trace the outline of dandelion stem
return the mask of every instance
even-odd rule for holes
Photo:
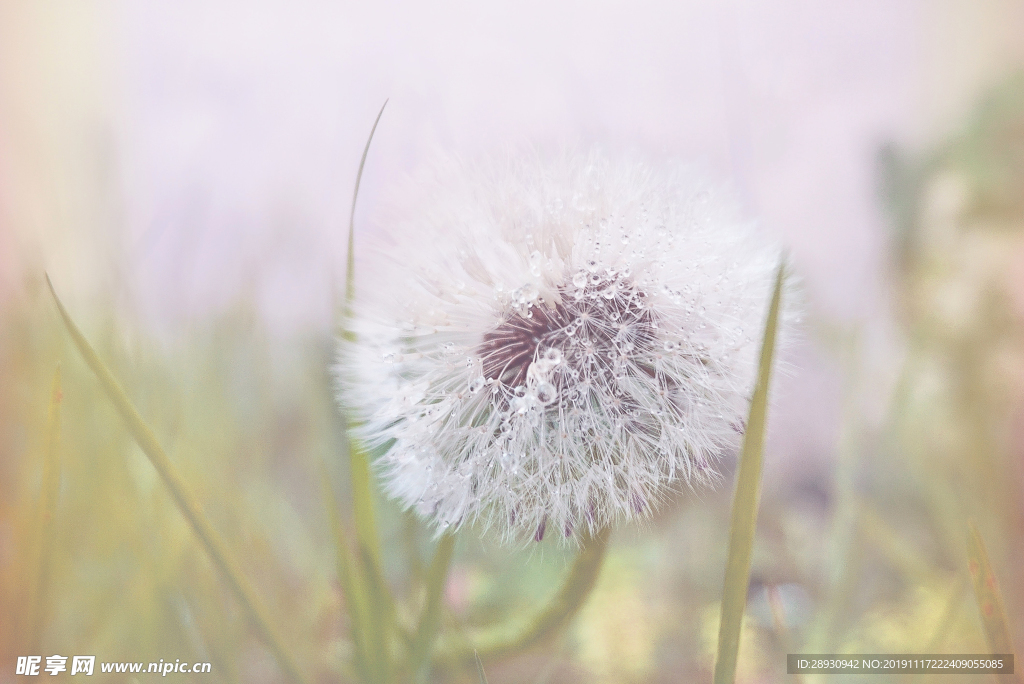
[[[724,585],[717,655],[713,684],[730,684],[734,681],[744,612],[746,603],[759,496],[769,387],[773,362],[785,268],[784,261],[778,269],[764,334],[757,380],[753,395],[741,453],[737,483],[731,518],[729,548]]]
[[[523,626],[518,628],[508,628],[501,626],[468,639],[468,644],[452,645],[440,649],[437,662],[446,666],[457,667],[473,666],[476,652],[481,660],[496,660],[523,652],[554,636],[569,623],[585,603],[596,583],[610,536],[610,528],[606,528],[593,535],[582,540],[582,547],[562,585],[547,605]]]
[[[198,501],[193,495],[150,429],[143,420],[120,385],[98,356],[74,322],[59,299],[47,274],[46,280],[62,319],[80,353],[99,381],[108,397],[121,415],[134,439],[157,471],[179,509],[222,574],[231,589],[248,613],[251,620],[273,653],[289,680],[301,684],[310,682],[302,673],[296,660],[284,645],[284,641],[273,626],[268,613],[228,550],[226,545],[205,516]]]

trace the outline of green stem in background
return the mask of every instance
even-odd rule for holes
[[[353,565],[346,534],[340,515],[338,502],[326,466],[323,465],[321,475],[322,485],[336,550],[336,563],[339,582],[346,602],[346,607],[352,627],[351,631],[354,649],[354,665],[361,681],[372,681],[374,677],[369,668],[369,659],[371,655],[367,649],[363,625],[365,624],[367,600],[362,584]]]
[[[584,537],[581,542],[582,546],[570,570],[558,592],[553,596],[549,603],[522,626],[509,628],[500,626],[467,639],[468,643],[457,646],[453,644],[443,644],[436,659],[439,664],[448,667],[468,667],[473,665],[476,650],[482,660],[494,660],[517,654],[535,646],[555,635],[567,625],[585,603],[596,583],[610,536],[610,529],[606,528],[591,536]]]
[[[192,494],[151,431],[112,374],[102,362],[71,318],[56,294],[48,275],[46,280],[61,317],[77,348],[98,379],[106,394],[122,417],[134,439],[157,471],[180,511],[186,519],[233,592],[246,610],[253,624],[271,650],[287,677],[293,682],[305,684],[309,681],[302,673],[296,660],[284,645],[284,641],[273,626],[267,611],[231,556],[224,542],[206,518],[198,501]]]
[[[367,594],[369,601],[362,625],[369,643],[369,655],[373,664],[372,668],[381,683],[389,680],[391,664],[391,636],[402,631],[395,618],[394,602],[381,571],[380,543],[376,527],[367,453],[352,438],[347,440],[356,533],[356,541],[361,567],[365,574]],[[372,139],[387,103],[385,100],[376,118],[367,139],[357,172],[350,214],[345,284],[345,304],[341,334],[346,339],[353,340],[354,334],[348,327],[354,296],[354,216],[361,180]]]
[[[426,576],[426,598],[411,650],[409,661],[409,669],[415,678],[425,670],[429,662],[429,657],[441,620],[442,602],[456,542],[454,534],[443,534],[440,540],[432,562]]]
[[[479,684],[488,684],[486,674],[483,665],[477,652],[474,652],[474,657],[477,668],[478,675],[479,679]]]
[[[974,591],[986,637],[992,654],[1014,654],[1013,642],[1009,630],[997,581],[990,564],[985,545],[973,521],[969,521],[968,551],[969,569],[973,583]],[[999,675],[999,680],[1009,683],[1021,681],[1019,677],[1009,674]]]
[[[59,450],[60,428],[60,405],[62,398],[61,369],[58,364],[53,378],[48,411],[46,449],[45,453],[39,510],[38,532],[39,546],[38,569],[32,603],[30,623],[31,653],[40,652],[42,629],[46,612],[51,574],[52,554],[56,532],[55,519],[56,509],[60,491],[61,469]]]
[[[424,580],[424,569],[418,548],[419,530],[419,522],[413,510],[403,510],[402,515],[402,539],[411,585],[417,588]]]
[[[785,613],[785,606],[778,585],[772,584],[766,587],[769,608],[775,632],[786,653],[797,653],[797,648],[788,626]],[[793,674],[793,681],[797,684],[804,684],[805,681],[801,674]]]
[[[952,630],[955,622],[958,617],[965,597],[966,583],[964,578],[959,572],[952,582],[950,590],[942,613],[931,636],[919,653],[941,653],[942,646]],[[907,677],[907,684],[915,684],[925,676],[924,672]]]
[[[783,261],[777,272],[763,340],[757,379],[753,395],[740,457],[736,490],[731,517],[729,547],[722,601],[717,655],[713,684],[730,684],[734,681],[744,612],[746,604],[759,498],[768,402],[768,392],[772,370],[785,268]]]

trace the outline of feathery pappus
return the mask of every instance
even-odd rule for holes
[[[387,451],[375,462],[389,494],[429,519],[438,530],[479,522],[510,540],[537,539],[554,532],[563,538],[645,515],[680,487],[712,483],[720,455],[736,448],[742,436],[779,250],[757,235],[732,198],[681,165],[651,166],[635,160],[614,161],[596,151],[544,161],[533,155],[508,156],[480,165],[448,159],[410,185],[393,217],[380,227],[375,249],[361,256],[354,315],[345,323],[353,338],[339,342],[339,399],[367,448]]]

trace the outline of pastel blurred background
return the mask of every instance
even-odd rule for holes
[[[965,557],[968,518],[979,528],[998,578],[1018,655],[1024,653],[1024,80],[1024,2],[1009,0],[768,1],[627,3],[521,3],[133,2],[0,0],[0,682],[13,681],[16,655],[93,654],[101,661],[212,661],[211,675],[168,675],[180,681],[277,682],[283,676],[69,341],[44,284],[44,272],[151,426],[259,592],[303,667],[315,681],[346,681],[351,648],[319,473],[325,463],[346,502],[345,455],[329,372],[344,274],[348,214],[358,161],[376,111],[390,97],[367,162],[356,218],[356,251],[394,184],[439,149],[474,155],[525,143],[545,149],[589,145],[694,161],[712,178],[732,183],[763,231],[785,243],[804,284],[808,313],[776,389],[739,680],[784,682],[786,652],[973,653],[988,651]],[[490,682],[710,682],[732,486],[682,497],[646,528],[618,530],[593,599],[562,640],[487,668]],[[503,550],[470,531],[461,536],[447,593],[445,629],[459,630],[523,610],[552,591],[568,554],[550,542],[522,551]],[[378,502],[388,582],[415,606],[420,562],[432,546],[422,529],[384,500]],[[49,518],[40,506],[52,377],[61,364],[60,486]],[[450,681],[475,681],[476,672],[455,673]]]

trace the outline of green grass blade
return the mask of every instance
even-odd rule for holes
[[[455,548],[455,535],[445,533],[441,538],[427,574],[426,593],[426,600],[419,622],[410,655],[410,671],[415,675],[421,672],[429,662],[429,656],[440,624],[444,591]]]
[[[488,684],[486,675],[484,669],[483,665],[477,652],[474,650],[474,656],[477,668],[478,675],[480,684]]]
[[[351,626],[351,632],[354,649],[354,665],[361,681],[372,681],[374,677],[369,668],[369,655],[366,642],[367,597],[360,575],[353,565],[350,549],[340,514],[338,502],[326,466],[321,473],[324,496],[336,550],[336,561],[338,578],[345,600]]]
[[[611,535],[611,528],[604,528],[592,536],[588,536],[581,540],[581,548],[559,589],[543,608],[522,624],[500,625],[471,636],[462,635],[456,643],[449,640],[439,646],[435,662],[447,668],[471,666],[476,655],[485,660],[495,660],[516,655],[547,641],[559,634],[572,620],[585,603],[597,581]]]
[[[357,543],[368,550],[376,566],[380,568],[380,552],[373,506],[368,458],[366,452],[355,441],[350,439],[348,444],[357,537]],[[343,334],[348,336],[352,333],[347,328],[347,320],[351,313],[351,307],[354,296],[354,217],[357,198],[362,175],[373,136],[387,103],[385,100],[372,127],[366,143],[357,173],[351,209],[348,242],[348,253],[346,270],[345,313],[346,320],[343,326]]]
[[[60,430],[60,405],[62,398],[61,369],[58,364],[53,378],[48,409],[46,450],[43,465],[43,474],[39,505],[38,537],[40,546],[37,573],[31,611],[31,642],[35,652],[40,651],[40,644],[49,591],[51,572],[51,561],[56,529],[55,518],[60,489],[61,467],[59,450]]]
[[[347,248],[345,300],[346,308],[346,316],[350,314],[350,309],[354,294],[354,217],[361,179],[371,142],[388,100],[385,100],[376,118],[366,142],[357,172],[351,207]]]
[[[385,677],[390,668],[390,635],[401,630],[394,619],[393,600],[381,571],[380,541],[377,533],[368,456],[355,440],[349,438],[348,446],[357,546],[360,558],[360,566],[365,574],[368,603],[365,624],[369,643],[370,657],[379,676]],[[353,339],[353,334],[348,327],[355,292],[354,283],[354,219],[360,184],[371,142],[386,105],[385,101],[376,118],[367,139],[357,172],[350,215],[345,283],[345,306],[341,334],[347,339]]]
[[[968,550],[969,570],[973,582],[974,592],[988,644],[993,654],[1014,654],[1014,649],[1008,626],[998,585],[989,561],[985,545],[972,520],[969,524]],[[1016,681],[1013,675],[1004,675],[1000,678],[1009,681]]]
[[[310,682],[302,673],[295,658],[291,655],[271,621],[268,613],[229,552],[224,542],[206,518],[197,499],[193,496],[152,432],[117,381],[101,360],[75,324],[59,299],[47,274],[46,280],[61,317],[75,345],[92,371],[97,377],[104,391],[124,420],[131,435],[157,471],[179,509],[235,595],[246,610],[253,624],[274,655],[285,674],[291,681],[303,684]]]
[[[746,604],[760,490],[763,451],[768,403],[768,391],[771,377],[784,279],[785,263],[778,267],[764,335],[757,378],[741,452],[736,489],[731,518],[729,546],[723,593],[717,655],[713,684],[732,684],[735,678],[743,616]]]

